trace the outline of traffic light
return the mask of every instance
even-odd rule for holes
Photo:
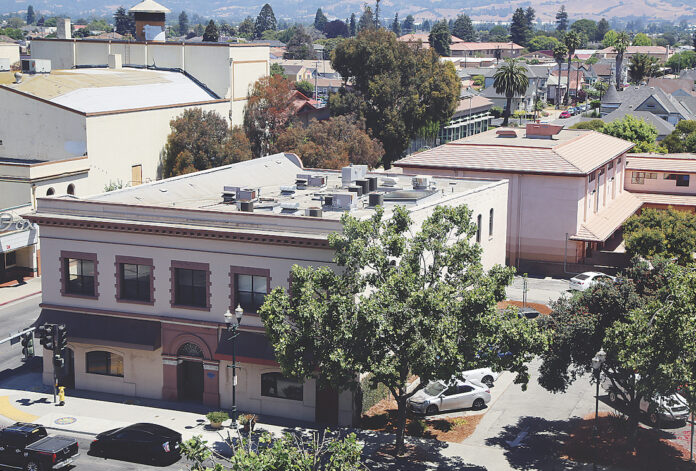
[[[49,350],[53,350],[54,348],[55,331],[54,330],[55,324],[44,324],[37,329],[40,339],[40,343],[45,349]]]
[[[65,361],[61,356],[54,356],[53,359],[53,363],[54,369],[56,372],[60,371],[64,367]]]
[[[25,361],[34,356],[34,346],[33,333],[29,332],[21,335],[22,354],[24,355]]]
[[[56,325],[55,332],[55,355],[62,355],[64,351],[67,346],[67,336],[66,327],[64,324]]]

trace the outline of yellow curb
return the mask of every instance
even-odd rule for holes
[[[32,422],[36,421],[40,417],[29,413],[21,411],[10,404],[8,396],[0,396],[0,415],[1,415],[15,421],[20,422]]]

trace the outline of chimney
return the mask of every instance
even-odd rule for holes
[[[564,126],[560,125],[529,123],[526,126],[526,137],[531,138],[540,138],[551,139],[555,135],[556,135],[562,130]]]
[[[71,22],[70,18],[59,18],[57,21],[57,28],[56,35],[58,39],[72,39],[71,32]]]

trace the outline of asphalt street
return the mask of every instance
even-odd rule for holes
[[[41,295],[37,294],[27,298],[4,305],[0,309],[0,339],[4,339],[15,333],[19,332],[25,328],[30,326],[38,317],[40,313],[39,303],[41,302]],[[10,342],[6,342],[0,345],[0,378],[4,375],[11,374],[18,368],[23,367],[21,348],[20,343],[10,344]],[[42,348],[36,341],[35,346],[35,353],[38,357],[42,355]]]

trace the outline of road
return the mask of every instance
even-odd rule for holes
[[[36,295],[5,305],[0,308],[0,339],[4,339],[11,334],[16,333],[29,326],[37,319],[40,313],[39,303],[41,302],[41,294]],[[21,346],[19,343],[12,345],[8,342],[0,344],[0,376],[11,374],[16,369],[22,367],[23,363],[22,361]],[[42,348],[36,341],[35,346],[35,353],[38,357],[42,355]]]
[[[548,305],[551,300],[556,300],[563,295],[568,293],[569,281],[564,279],[547,277],[546,278],[534,277],[528,277],[527,282],[527,301],[544,304]],[[515,276],[513,282],[506,290],[507,298],[512,300],[523,301],[523,288],[524,282],[522,276]]]

